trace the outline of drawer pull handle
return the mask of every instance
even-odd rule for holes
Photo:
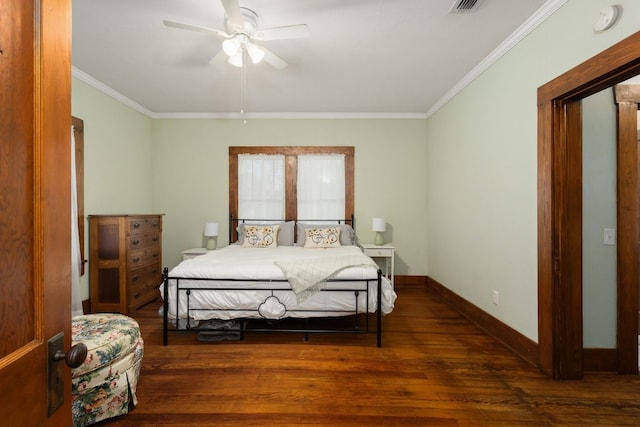
[[[139,262],[140,258],[139,257],[135,257],[134,259],[133,257],[133,262],[135,263]]]
[[[157,242],[158,241],[158,237],[154,237],[152,240],[153,242]]]
[[[155,258],[159,257],[158,256],[158,253],[154,253],[153,256]]]
[[[138,276],[136,275],[132,277],[132,281],[134,281],[134,282],[138,280]]]
[[[138,298],[140,295],[140,293],[136,293],[135,295],[134,293],[134,298]]]
[[[133,228],[136,229],[140,228],[141,224],[140,226],[140,223],[133,223]]]
[[[140,241],[136,239],[137,240],[133,240],[132,243],[134,245],[136,245],[140,243]]]

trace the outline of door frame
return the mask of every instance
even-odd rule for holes
[[[580,379],[583,375],[582,297],[582,126],[581,99],[640,74],[640,31],[632,35],[542,86],[538,90],[538,330],[538,363],[541,370],[554,379]],[[634,156],[635,168],[629,162],[618,131],[618,157],[627,160],[627,164],[618,164],[618,211],[617,371],[621,373],[637,373],[638,295],[638,188],[637,155]]]

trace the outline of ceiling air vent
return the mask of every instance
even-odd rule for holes
[[[480,4],[485,0],[455,0],[455,1],[450,10],[449,13],[469,13],[474,12],[479,9]]]

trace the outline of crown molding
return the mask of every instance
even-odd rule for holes
[[[569,0],[548,0],[543,6],[483,60],[464,77],[425,113],[331,113],[327,112],[311,113],[239,113],[206,113],[202,112],[180,113],[157,113],[150,110],[113,89],[86,73],[72,66],[72,75],[78,79],[135,110],[153,119],[236,119],[240,120],[253,119],[424,119],[429,118],[460,92],[549,17]]]
[[[78,79],[109,96],[117,100],[127,106],[149,117],[153,118],[154,113],[150,110],[110,87],[86,73],[73,66],[72,67],[72,76]]]
[[[438,101],[426,112],[426,118],[430,117],[435,113],[492,65],[542,23],[558,9],[569,0],[549,0],[539,9],[513,33],[464,77]]]
[[[246,113],[235,112],[229,113],[215,113],[193,112],[157,113],[148,109],[119,92],[113,89],[90,75],[72,66],[72,76],[94,88],[115,99],[127,106],[153,119],[235,119],[239,120],[256,119],[426,119],[425,113],[338,113],[295,113],[289,112],[267,113],[258,113],[260,112]]]
[[[231,119],[238,120],[261,119],[374,119],[378,120],[385,119],[392,119],[397,120],[408,119],[413,120],[426,118],[425,113],[342,113],[338,112],[326,113],[302,113],[284,112],[272,113],[247,112],[243,113],[157,113],[152,116],[156,119]]]

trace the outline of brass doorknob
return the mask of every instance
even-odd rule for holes
[[[66,365],[71,368],[77,368],[83,363],[86,358],[88,350],[86,345],[83,343],[79,343],[73,346],[66,354],[63,350],[58,350],[53,354],[54,361],[65,360]]]

